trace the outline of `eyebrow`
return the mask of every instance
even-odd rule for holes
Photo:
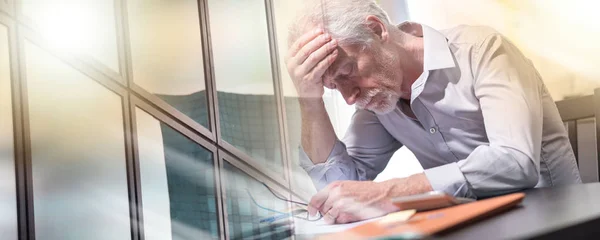
[[[326,72],[324,76],[325,77],[329,77],[334,79],[334,80],[340,75],[338,74],[341,68],[347,65],[350,61],[350,59],[346,59],[336,65],[334,65],[330,66]],[[331,71],[332,69],[330,68],[334,67],[335,66],[335,71]]]

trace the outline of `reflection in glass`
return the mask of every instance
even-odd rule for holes
[[[21,0],[22,13],[27,17],[32,20],[35,28],[49,44],[64,51],[69,52],[88,55],[116,72],[119,72],[119,68],[115,13],[115,5],[114,0]]]
[[[215,192],[213,154],[209,151],[187,138],[137,107],[136,112],[137,135],[140,169],[145,240],[188,239],[217,239],[219,234]]]
[[[224,140],[246,153],[263,165],[282,175],[283,173],[280,142],[273,83],[265,7],[265,2],[261,0],[235,1],[231,0],[209,0],[210,24],[214,59],[216,84],[220,118],[221,136]]]
[[[40,48],[26,41],[25,46],[25,62],[27,79],[31,144],[35,227],[36,236],[40,239],[131,239],[130,224],[123,122],[122,98],[93,80],[58,60]]]
[[[306,1],[302,0],[288,0],[284,1],[273,1],[274,8],[275,30],[277,38],[277,42],[279,58],[280,76],[284,98],[284,105],[286,116],[288,143],[289,148],[288,150],[291,162],[290,166],[291,172],[290,178],[291,182],[291,188],[295,193],[311,196],[316,190],[311,179],[303,168],[299,165],[299,151],[301,143],[301,119],[300,108],[295,87],[288,73],[285,61],[288,49],[288,28],[294,21],[298,11],[303,8]],[[331,105],[332,100],[328,95],[329,92],[327,88],[324,98],[325,105]],[[329,114],[331,120],[337,119],[335,114]],[[333,113],[330,109],[328,109],[328,113]]]
[[[0,233],[2,233],[2,238],[11,239],[17,239],[17,224],[16,187],[15,176],[13,131],[12,114],[12,109],[10,69],[8,38],[8,32],[6,27],[0,24],[0,214]]]
[[[178,110],[202,125],[209,128],[203,64],[202,49],[197,1],[193,0],[168,1],[162,0],[129,0],[127,8],[129,24],[133,79],[136,84],[151,93],[157,96]]]
[[[262,207],[278,211],[285,212],[289,210],[286,202],[278,199],[260,182],[246,174],[229,163],[224,160],[224,171],[223,176],[226,189],[226,204],[229,233],[230,239],[248,239],[252,238],[259,239],[281,239],[288,238],[290,234],[288,227],[289,225],[281,227],[276,226],[276,223],[284,222],[289,219],[281,219],[272,223],[264,222],[260,222],[270,217],[274,217],[280,214],[261,208]],[[254,204],[251,196],[257,202]]]

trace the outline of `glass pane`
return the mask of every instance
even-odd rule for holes
[[[284,227],[277,227],[272,224],[265,222],[261,222],[261,220],[270,217],[281,215],[275,212],[266,210],[267,209],[284,212],[289,209],[287,203],[278,199],[264,186],[260,182],[246,174],[229,163],[224,161],[224,182],[226,189],[226,205],[229,229],[229,239],[280,239],[289,238],[290,232]],[[252,198],[257,202],[255,204]],[[284,219],[279,221],[286,221]]]
[[[208,118],[208,113],[203,64],[202,49],[197,1],[191,0],[168,1],[164,0],[128,0],[128,13],[133,74],[133,79],[136,84],[165,101],[203,126],[209,129]]]
[[[291,172],[290,178],[291,182],[291,187],[294,192],[308,197],[312,196],[311,193],[317,193],[311,179],[303,168],[300,167],[299,160],[299,148],[301,144],[301,120],[302,122],[297,94],[293,82],[289,76],[285,62],[285,58],[288,50],[288,28],[296,18],[298,11],[305,7],[306,1],[302,0],[289,0],[285,1],[273,1],[277,40],[278,51],[281,82],[283,91],[287,124],[287,134],[288,134],[290,159],[292,163],[290,166]],[[329,96],[332,94],[326,94],[324,101],[329,107],[332,102]],[[336,115],[332,111],[328,111],[331,120],[336,119]]]
[[[32,169],[35,223],[35,231],[38,239],[130,239],[130,224],[122,107],[122,98],[91,79],[61,62],[38,47],[26,41],[25,49],[32,159]]]
[[[16,194],[15,169],[14,160],[14,153],[12,111],[10,71],[8,37],[7,28],[0,24],[0,214],[0,231],[2,238],[13,239],[17,239],[17,217]]]
[[[190,239],[217,239],[219,234],[215,190],[213,157],[212,153],[179,133],[142,110],[136,108],[137,133],[141,183],[145,236],[145,240]]]
[[[91,57],[115,71],[119,73],[118,53],[115,16],[115,3],[111,0],[21,0],[22,11],[25,16],[32,20],[35,28],[51,45],[64,51],[87,55]]]
[[[297,95],[294,85],[288,73],[285,61],[285,57],[288,51],[288,35],[289,31],[288,29],[295,19],[300,9],[304,8],[306,1],[304,0],[287,0],[285,1],[273,1],[274,11],[274,16],[276,28],[275,31],[277,38],[277,42],[279,58],[280,76],[284,95],[288,97],[296,97]]]
[[[208,0],[215,70],[216,86],[218,94],[221,134],[223,139],[249,155],[263,165],[283,175],[280,142],[273,83],[271,68],[270,53],[264,0],[235,1],[231,0]]]

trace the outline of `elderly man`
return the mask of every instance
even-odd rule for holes
[[[512,43],[496,31],[486,27],[461,26],[441,31],[416,23],[404,23],[398,26],[392,25],[386,13],[373,0],[326,0],[306,10],[290,29],[290,50],[286,60],[288,71],[299,93],[302,119],[302,140],[301,163],[320,191],[311,199],[309,210],[314,215],[318,210],[329,223],[345,223],[378,216],[396,210],[389,200],[393,197],[424,193],[435,189],[455,196],[475,198],[501,194],[529,188],[581,183],[576,162],[558,111],[541,78],[532,64]],[[323,87],[339,90],[348,104],[356,106],[357,110],[345,137],[341,141],[336,137],[322,99]],[[403,145],[412,151],[425,169],[424,173],[377,183],[372,181],[385,167],[393,153]]]

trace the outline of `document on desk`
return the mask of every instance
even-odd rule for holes
[[[365,223],[378,220],[382,218],[381,217],[371,219],[352,223],[344,224],[326,224],[324,220],[322,219],[318,221],[308,221],[299,219],[295,219],[295,234],[304,235],[312,235],[339,232],[358,226]]]
[[[370,222],[381,220],[380,222],[383,224],[387,224],[397,222],[402,222],[406,221],[415,214],[416,210],[407,210],[393,213],[383,216],[375,218],[352,223],[344,224],[326,224],[323,219],[316,221],[308,221],[299,219],[295,219],[295,233],[301,235],[313,235],[330,233],[339,232]]]

